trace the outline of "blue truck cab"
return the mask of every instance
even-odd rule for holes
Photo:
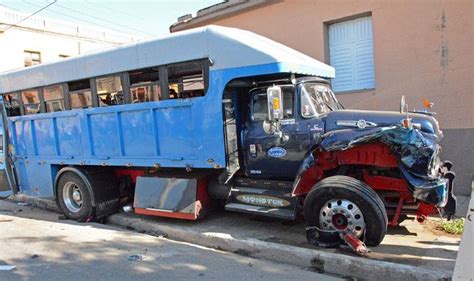
[[[140,214],[196,220],[219,204],[227,210],[292,220],[303,214],[309,231],[308,239],[319,243],[334,242],[343,233],[352,233],[370,245],[377,245],[382,241],[388,225],[395,225],[408,214],[415,214],[420,222],[427,216],[441,210],[448,216],[453,215],[455,202],[452,193],[453,174],[450,163],[439,161],[439,140],[443,137],[437,122],[430,114],[406,112],[402,103],[400,112],[355,111],[345,109],[330,88],[330,79],[335,77],[334,68],[267,38],[239,29],[208,26],[46,64],[0,74],[0,93],[2,97],[3,143],[3,161],[0,196],[14,193],[54,199],[67,217],[81,221],[99,219],[119,211],[124,206]]]

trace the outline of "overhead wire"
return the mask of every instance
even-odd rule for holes
[[[107,20],[81,12],[74,9],[70,8],[57,4],[56,7],[59,7],[65,10],[66,10],[85,16],[111,24],[122,27],[127,29],[132,30],[136,32],[139,32],[145,35],[152,36],[156,36],[156,35],[145,32],[142,31],[122,24]]]
[[[73,16],[72,15],[57,11],[53,10],[49,10],[49,12],[57,14],[62,15],[69,18],[74,19],[81,22],[90,24],[96,26],[108,29],[116,32],[123,33],[124,33],[124,31],[100,24],[81,18]],[[32,6],[38,7],[38,5],[23,0],[22,2]]]
[[[51,6],[57,2],[57,0],[54,0],[54,1],[41,8],[27,16],[17,22],[13,24],[9,24],[7,28],[2,31],[4,32],[8,30],[13,27],[17,27],[17,25],[21,23],[35,15]]]
[[[108,6],[102,4],[98,2],[94,2],[87,0],[85,0],[84,3],[97,7],[101,7],[109,12],[114,12],[115,14],[119,14],[127,16],[134,17],[134,19],[143,20],[145,20],[145,18],[139,16],[114,9]]]

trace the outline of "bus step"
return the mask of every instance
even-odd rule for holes
[[[236,203],[229,203],[225,205],[225,210],[253,214],[257,214],[261,215],[289,220],[294,220],[296,216],[296,209],[286,209],[258,206]]]

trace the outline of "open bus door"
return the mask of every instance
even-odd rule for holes
[[[1,102],[0,111],[1,120],[0,125],[0,198],[5,198],[17,192],[17,187],[16,182],[14,177],[13,168],[8,149],[9,148],[8,139],[8,131],[7,118],[5,110],[3,104],[3,100],[0,95],[0,104]]]

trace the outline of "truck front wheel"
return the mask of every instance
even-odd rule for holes
[[[368,185],[363,182],[353,178],[345,176],[332,176],[319,181],[312,189],[307,196],[304,203],[304,214],[306,222],[308,226],[315,226],[323,230],[334,230],[354,232],[359,237],[364,240],[367,245],[372,246],[376,246],[380,244],[386,234],[388,221],[386,211],[383,203],[377,193],[371,189]]]

